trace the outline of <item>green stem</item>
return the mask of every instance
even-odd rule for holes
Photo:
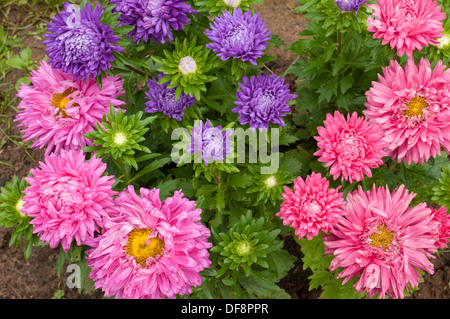
[[[211,167],[211,173],[216,182],[219,186],[220,188],[221,186],[221,182],[217,175],[216,175],[214,167]]]
[[[116,165],[118,167],[121,169],[122,175],[124,178],[126,183],[128,184],[130,183],[130,179],[125,167],[125,165],[122,159],[120,157],[118,162],[114,157],[111,157],[113,161]]]
[[[338,55],[341,55],[342,47],[342,36],[341,29],[338,29],[337,31],[337,35]]]

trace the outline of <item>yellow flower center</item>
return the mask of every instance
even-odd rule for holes
[[[135,257],[137,263],[141,265],[142,267],[146,267],[146,260],[150,257],[154,258],[160,255],[163,251],[164,245],[164,241],[158,237],[150,238],[149,240],[148,236],[152,233],[151,229],[133,229],[129,234],[127,243],[125,247],[126,253],[130,256]]]
[[[406,103],[406,105],[408,109],[403,110],[403,114],[409,118],[414,117],[420,117],[423,113],[423,109],[429,106],[428,105],[428,104],[423,97],[417,96],[416,96]]]
[[[392,231],[387,230],[386,226],[384,225],[379,225],[377,228],[377,232],[372,233],[369,237],[371,240],[370,246],[375,247],[383,247],[383,250],[387,250],[392,241],[394,237],[394,235]]]
[[[66,89],[63,93],[58,93],[54,95],[51,101],[51,105],[58,109],[57,115],[60,115],[64,118],[69,118],[69,116],[65,113],[65,109],[67,105],[68,102],[72,100],[72,98],[67,98],[67,96],[71,94],[76,90],[73,88],[68,88],[70,89]]]

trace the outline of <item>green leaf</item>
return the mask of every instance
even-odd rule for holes
[[[352,74],[348,74],[340,80],[340,85],[341,93],[344,94],[353,86],[355,80],[353,75]]]

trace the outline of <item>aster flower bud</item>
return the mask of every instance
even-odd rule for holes
[[[253,267],[260,267],[267,268],[272,257],[271,253],[282,246],[282,242],[276,238],[280,231],[279,228],[268,232],[264,226],[268,224],[262,216],[255,220],[250,212],[246,214],[241,216],[239,222],[233,225],[228,233],[219,233],[218,244],[211,248],[211,252],[220,253],[219,265],[223,268],[218,270],[217,276],[221,275],[229,270],[234,271],[242,267],[244,272],[247,277],[251,272]]]
[[[440,49],[448,48],[450,45],[450,36],[448,34],[444,34],[443,37],[442,37],[438,39],[438,43],[436,45],[437,48]]]
[[[5,186],[0,188],[0,226],[11,227],[26,220],[26,222],[29,222],[29,219],[23,211],[23,207],[24,203],[23,198],[23,191],[27,184],[24,179],[20,179],[14,175],[12,181],[6,181]]]
[[[178,100],[183,93],[200,101],[201,91],[207,91],[205,84],[217,78],[213,76],[208,76],[207,73],[218,65],[215,59],[209,56],[210,51],[203,45],[197,45],[197,38],[195,37],[188,41],[186,37],[181,44],[178,38],[175,41],[175,49],[171,52],[164,50],[165,58],[160,57],[153,55],[152,59],[161,66],[157,70],[166,75],[159,79],[158,84],[170,82],[167,89],[175,88],[175,100]]]
[[[197,69],[197,64],[193,58],[188,56],[181,59],[180,58],[179,67],[178,66],[179,70],[184,76],[195,73]]]
[[[241,3],[241,0],[223,0],[226,5],[230,7],[235,8],[239,7]]]
[[[135,169],[139,169],[137,163],[134,157],[135,151],[143,151],[147,153],[151,153],[150,149],[139,143],[145,140],[143,136],[148,130],[147,125],[155,119],[155,117],[149,117],[141,119],[144,113],[142,111],[128,116],[124,114],[122,110],[115,111],[112,107],[109,114],[103,116],[102,123],[98,123],[95,130],[85,134],[86,138],[93,140],[94,145],[83,148],[84,152],[96,152],[96,156],[100,157],[106,154],[116,159],[121,158],[127,164],[132,165]]]

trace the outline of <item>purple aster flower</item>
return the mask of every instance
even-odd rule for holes
[[[62,69],[62,71],[70,75],[74,75],[75,79],[79,78],[95,77],[100,74],[101,70],[105,71],[109,69],[114,58],[112,51],[122,51],[121,46],[113,45],[119,41],[119,37],[113,35],[113,31],[109,25],[103,25],[100,21],[100,16],[104,12],[99,3],[93,11],[91,5],[87,3],[82,11],[78,6],[66,2],[64,6],[64,10],[57,14],[47,26],[49,32],[44,35],[48,38],[42,42],[47,46],[46,51],[48,55],[50,64],[56,69]]]
[[[355,11],[355,15],[356,15],[361,5],[365,3],[368,0],[335,0],[335,2],[340,9],[344,12],[349,11]]]
[[[298,96],[294,94],[290,94],[289,85],[284,83],[284,79],[273,74],[270,76],[265,74],[263,75],[253,76],[249,79],[244,75],[242,79],[243,83],[237,83],[243,91],[239,91],[235,94],[238,101],[233,102],[238,106],[231,111],[240,114],[239,120],[240,124],[250,124],[251,129],[264,129],[268,130],[269,124],[271,122],[281,126],[285,125],[284,121],[280,118],[291,110],[286,103]]]
[[[245,62],[246,61],[256,65],[256,59],[262,56],[264,51],[269,43],[271,31],[265,28],[266,22],[260,19],[259,13],[252,14],[250,10],[244,12],[239,8],[234,8],[233,14],[226,10],[219,16],[214,19],[214,24],[210,24],[211,30],[206,30],[205,33],[212,42],[205,46],[218,54],[217,55],[224,61],[231,57],[235,59],[240,59]]]
[[[152,113],[160,112],[178,121],[181,121],[185,108],[193,106],[196,100],[194,97],[182,93],[176,101],[175,96],[176,87],[172,88],[166,88],[170,83],[158,84],[158,80],[162,78],[165,74],[160,73],[157,81],[153,76],[153,79],[148,81],[147,85],[149,89],[145,94],[148,101],[144,104],[146,105],[145,112]]]
[[[138,44],[142,39],[145,43],[150,39],[154,39],[155,44],[159,42],[165,44],[167,38],[169,42],[174,41],[170,28],[174,30],[179,30],[183,29],[184,24],[191,24],[186,14],[194,14],[199,13],[192,9],[185,0],[110,0],[111,3],[116,5],[112,12],[114,13],[118,12],[121,13],[118,19],[121,23],[120,25],[130,25],[135,28],[127,34]]]
[[[223,131],[221,126],[213,127],[208,120],[204,125],[202,121],[197,121],[192,129],[191,144],[188,153],[193,154],[201,154],[205,165],[215,161],[223,161],[225,158],[232,150],[230,137],[234,132],[230,129]]]

